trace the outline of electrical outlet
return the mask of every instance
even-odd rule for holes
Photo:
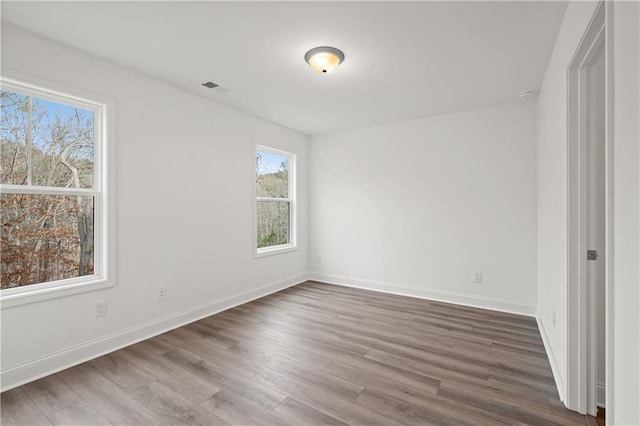
[[[473,275],[473,282],[476,283],[482,283],[483,281],[483,273],[481,272],[474,272]]]
[[[95,316],[96,318],[105,317],[107,316],[107,301],[101,301],[96,303],[95,308]]]
[[[161,301],[165,300],[167,296],[167,288],[165,287],[159,287],[158,290],[158,300]]]
[[[318,255],[316,259],[316,263],[319,265],[322,264],[322,257]]]

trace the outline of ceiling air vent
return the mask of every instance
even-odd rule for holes
[[[214,83],[211,81],[207,81],[203,83],[202,84],[202,85],[210,89],[212,89],[218,87],[219,85]]]

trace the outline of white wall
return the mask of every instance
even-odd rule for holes
[[[640,29],[640,8],[637,2],[608,2],[607,16],[608,57],[607,73],[613,72],[613,123],[609,131],[613,138],[613,155],[608,164],[613,170],[612,185],[607,189],[613,192],[613,244],[607,247],[607,255],[612,259],[607,292],[607,357],[607,423],[618,425],[640,425],[640,317],[637,309],[640,304],[639,284],[640,240],[640,136],[639,123]],[[539,291],[538,316],[561,395],[564,400],[567,368],[567,323],[566,319],[567,287],[567,67],[596,6],[595,2],[570,2],[544,79],[538,103],[538,287]],[[556,313],[556,324],[551,323],[554,309]]]
[[[62,85],[114,99],[116,104],[117,236],[117,285],[111,288],[37,303],[2,309],[2,385],[4,389],[49,372],[226,307],[306,279],[308,234],[308,137],[176,89],[139,74],[4,24],[2,28],[2,68],[24,73]],[[299,209],[298,251],[255,259],[253,255],[252,215],[255,160],[253,156],[254,137],[264,144],[297,153]],[[108,300],[108,317],[99,319],[93,318],[97,300]],[[168,288],[167,301],[157,302],[157,289],[160,285]]]
[[[537,161],[538,173],[538,313],[539,322],[562,401],[566,398],[567,355],[567,203],[567,68],[575,52],[581,37],[595,8],[595,2],[570,2],[545,74],[538,101],[537,127],[538,143]],[[555,311],[555,325],[553,320]]]
[[[618,425],[640,425],[640,315],[639,311],[640,299],[640,106],[640,2],[610,2],[609,7],[612,26],[610,33],[613,42],[612,63],[614,82],[613,105],[614,111],[613,134],[614,141],[613,166],[613,251],[614,255],[613,272],[613,286],[609,294],[610,323],[609,333],[613,343],[609,348],[613,351],[607,378],[614,377],[613,385],[607,384],[607,423]]]
[[[536,313],[536,159],[535,100],[515,104],[311,137],[310,268],[313,279],[529,314]],[[484,272],[484,284],[473,284],[474,271]]]

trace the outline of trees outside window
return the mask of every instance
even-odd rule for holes
[[[103,220],[102,204],[103,186],[103,168],[99,161],[102,138],[101,129],[104,106],[13,82],[3,81],[0,93],[1,120],[0,127],[0,251],[1,260],[0,283],[2,290],[68,280],[94,279],[103,266],[99,255]]]
[[[295,206],[294,187],[295,155],[266,147],[258,146],[256,153],[256,239],[257,253],[273,252],[275,250],[295,247]]]

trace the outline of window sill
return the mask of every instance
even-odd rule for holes
[[[291,252],[298,250],[297,246],[289,244],[285,245],[276,246],[258,250],[254,255],[254,258],[260,258],[277,254]]]
[[[91,281],[72,279],[62,281],[51,286],[52,283],[38,284],[2,290],[0,294],[0,309],[4,309],[31,303],[39,302],[47,300],[111,287],[115,285],[115,281],[100,277],[90,280]]]

